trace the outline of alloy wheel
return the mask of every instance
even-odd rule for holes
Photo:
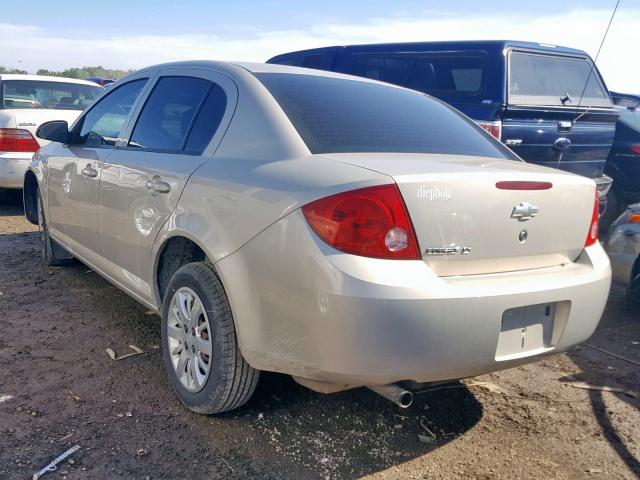
[[[202,301],[194,291],[187,287],[182,287],[175,292],[171,300],[167,328],[168,351],[171,357],[171,361],[177,377],[183,386],[190,392],[194,393],[200,391],[205,386],[211,370],[212,350],[212,343],[210,323]]]

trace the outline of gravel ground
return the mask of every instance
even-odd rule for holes
[[[640,363],[640,310],[627,304],[623,292],[614,288],[598,332],[583,346],[527,366],[437,387],[417,395],[413,406],[404,412],[364,388],[327,396],[306,390],[283,375],[264,374],[255,396],[245,408],[224,415],[203,416],[190,413],[178,402],[166,380],[160,352],[160,320],[79,262],[64,268],[47,268],[40,263],[37,229],[23,219],[18,195],[0,195],[0,316],[4,333],[0,334],[0,479],[25,479],[76,443],[83,448],[44,479],[148,478],[239,479],[345,479],[368,478],[403,479],[577,479],[631,479],[640,477],[640,397],[640,367],[600,351],[596,347]],[[144,349],[144,354],[115,362],[105,353],[106,347],[124,355],[130,343]],[[578,382],[627,390],[627,393],[574,388]]]

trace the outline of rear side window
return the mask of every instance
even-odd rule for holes
[[[147,80],[140,79],[121,85],[99,100],[86,114],[81,121],[81,127],[74,144],[90,147],[114,147],[117,139],[122,135],[130,112],[136,100],[140,94]]]
[[[463,54],[445,54],[441,53],[425,54],[410,54],[396,53],[394,54],[357,54],[353,56],[351,73],[355,75],[391,83],[438,96],[454,97],[459,96],[480,95],[483,84],[484,64],[482,55],[473,53]]]
[[[218,128],[226,110],[227,98],[222,88],[214,84],[211,88],[206,99],[196,117],[185,146],[184,151],[191,154],[201,154],[211,140]]]
[[[277,56],[267,61],[267,63],[273,63],[282,65],[293,66],[300,66],[300,56],[297,52],[296,54],[288,54],[280,56]]]
[[[177,152],[181,150],[195,116],[210,88],[212,83],[204,79],[189,77],[163,77],[157,83],[142,110],[132,133],[128,146],[166,152]]]
[[[313,154],[348,152],[395,152],[438,153],[516,159],[517,157],[474,124],[456,111],[442,103],[417,92],[379,84],[309,75],[263,73],[256,75],[278,102],[310,150]]]
[[[324,52],[320,53],[317,53],[306,55],[303,60],[302,67],[323,70],[331,70],[333,62],[334,54],[333,52]]]
[[[2,100],[1,104],[3,109],[43,109],[66,110],[83,110],[94,102],[103,90],[96,86],[63,82],[32,80],[6,80],[0,83],[1,88],[0,95]]]
[[[611,101],[599,79],[599,75],[592,63],[585,58],[557,56],[519,52],[511,52],[509,59],[509,74],[508,101],[512,104],[562,106],[612,106]]]

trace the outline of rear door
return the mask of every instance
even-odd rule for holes
[[[521,50],[510,50],[508,54],[507,95],[507,105],[502,124],[502,141],[526,161],[574,172],[591,178],[600,177],[603,173],[606,160],[614,138],[617,115],[609,95],[596,68],[587,56],[563,55]]]
[[[160,229],[173,210],[191,173],[212,156],[230,120],[237,98],[236,86],[227,76],[200,69],[172,69],[161,70],[150,93],[136,114],[123,143],[103,165],[98,214],[100,251],[105,261],[105,271],[122,284],[149,301],[153,301],[152,286],[148,280],[153,270],[153,262],[150,256],[153,243]]]

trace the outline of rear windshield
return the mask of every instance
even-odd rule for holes
[[[519,52],[512,52],[510,56],[509,79],[509,103],[514,104],[564,106],[612,106],[611,99],[601,83],[597,71],[591,62],[583,58],[545,55]]]
[[[391,83],[438,96],[455,97],[463,98],[472,95],[482,94],[484,70],[483,55],[470,53],[460,54],[443,53],[423,54],[400,54],[354,54],[350,73],[359,76]]]
[[[372,83],[308,75],[263,73],[256,75],[278,102],[312,153],[381,152],[438,153],[513,159],[517,157],[468,119],[444,104],[418,92]]]
[[[32,80],[6,80],[1,82],[0,96],[2,108],[7,109],[45,109],[68,110],[83,110],[92,103],[102,91],[101,87],[95,86],[63,82]]]

